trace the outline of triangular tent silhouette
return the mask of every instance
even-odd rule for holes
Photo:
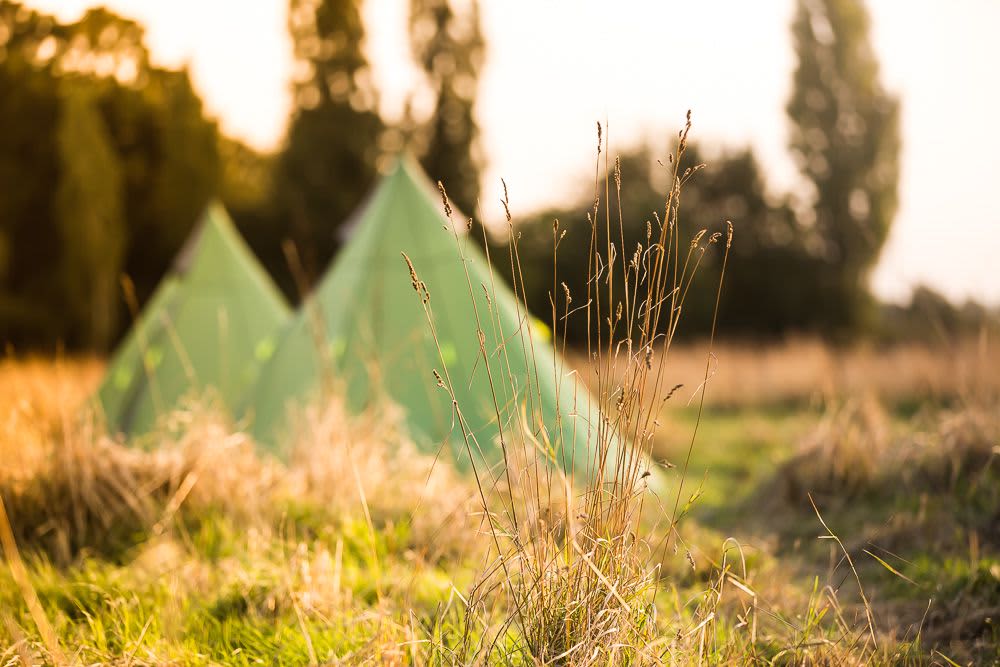
[[[556,367],[551,345],[532,332],[526,312],[500,278],[492,279],[485,256],[463,234],[458,241],[444,214],[441,200],[417,165],[404,158],[381,181],[355,220],[347,243],[319,285],[292,320],[252,394],[249,414],[256,439],[275,447],[286,442],[294,411],[333,388],[343,393],[351,410],[360,411],[387,395],[404,410],[406,425],[419,445],[435,450],[448,443],[460,468],[469,465],[466,444],[446,390],[438,386],[432,371],[448,372],[456,399],[488,465],[504,462],[497,436],[519,414],[535,416],[549,426],[549,441],[566,443],[552,456],[566,466],[587,464],[590,443],[596,442],[597,409],[584,388],[561,362]],[[401,252],[406,252],[429,291],[437,339],[436,343]],[[477,333],[477,316],[484,331],[493,379],[482,361]],[[499,421],[492,397],[494,390],[505,408]],[[511,377],[518,388],[518,400],[511,399]],[[500,338],[507,340],[506,355],[498,352]],[[552,432],[558,421],[564,437],[560,439]]]
[[[109,431],[135,437],[152,429],[158,417],[177,406],[180,399],[189,394],[208,392],[225,408],[232,410],[255,382],[261,366],[274,351],[278,329],[290,319],[289,306],[238,233],[222,206],[214,202],[209,206],[174,263],[113,356],[97,394]]]

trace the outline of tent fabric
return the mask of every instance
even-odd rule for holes
[[[404,158],[383,178],[356,220],[355,230],[330,269],[290,323],[251,396],[249,414],[256,439],[277,448],[294,425],[295,410],[335,390],[344,395],[350,409],[359,412],[387,397],[402,408],[411,435],[428,451],[450,446],[457,466],[468,468],[469,459],[465,440],[447,391],[438,385],[433,370],[448,378],[475,442],[471,451],[493,467],[504,462],[498,436],[503,427],[509,440],[518,417],[538,435],[539,445],[566,468],[586,466],[597,438],[598,410],[586,391],[529,322],[529,317],[508,288],[492,277],[484,254],[463,235],[456,236],[443,212],[441,200],[417,165]],[[427,286],[436,342],[402,254],[407,253],[419,277]],[[477,318],[483,329],[492,382],[480,351]],[[498,420],[493,397],[495,391],[503,410]],[[506,340],[506,355],[501,350],[500,340]],[[547,424],[545,434],[537,426]]]
[[[113,356],[96,396],[110,432],[138,437],[154,428],[157,418],[173,409],[187,395],[209,393],[223,408],[232,411],[255,382],[260,368],[275,348],[278,330],[291,318],[289,306],[238,233],[221,204],[210,204],[168,273]]]

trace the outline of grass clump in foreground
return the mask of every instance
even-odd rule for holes
[[[162,450],[137,452],[100,438],[82,441],[69,459],[86,471],[130,470],[131,488],[98,475],[72,483],[145,497],[146,519],[132,516],[129,502],[116,503],[114,520],[132,525],[127,542],[109,550],[96,526],[77,536],[48,541],[46,530],[76,531],[75,513],[59,514],[58,494],[81,494],[49,481],[47,496],[22,495],[26,479],[38,482],[66,467],[57,461],[68,434],[53,432],[44,458],[52,463],[35,471],[21,470],[16,483],[4,476],[0,491],[17,532],[25,578],[7,567],[0,571],[0,664],[305,664],[311,662],[353,664],[526,664],[522,634],[511,622],[512,611],[505,589],[482,586],[496,558],[482,565],[493,538],[480,528],[474,485],[417,454],[388,429],[377,439],[366,421],[351,420],[334,405],[314,415],[309,431],[322,434],[324,423],[336,431],[296,449],[303,455],[287,465],[258,457],[242,434],[209,415],[184,414],[188,425],[180,442],[164,437]],[[654,607],[641,610],[650,620],[649,636],[671,641],[674,664],[752,661],[776,656],[788,662],[851,661],[852,652],[842,638],[853,621],[830,590],[799,590],[775,558],[747,553],[718,534],[689,523],[680,529],[698,569],[691,568],[684,553],[665,562]],[[167,485],[166,490],[150,495],[140,480],[160,478],[175,470],[198,471],[194,482]],[[349,481],[357,465],[367,503]],[[305,463],[311,445],[327,453],[310,466]],[[225,465],[239,470],[239,474],[214,474]],[[34,592],[41,610],[33,609],[27,588]],[[777,596],[770,579],[788,586]],[[51,545],[77,544],[71,553]],[[652,662],[640,655],[624,662]],[[118,459],[102,468],[93,462]],[[177,489],[190,488],[179,502]],[[588,663],[578,658],[560,664]]]
[[[575,295],[555,276],[550,294],[552,335],[558,349],[571,316],[585,317],[588,324],[588,359],[598,380],[594,393],[596,408],[581,400],[568,411],[557,399],[556,415],[547,415],[533,395],[541,373],[553,373],[556,390],[579,395],[576,385],[564,381],[562,364],[556,357],[553,369],[541,368],[525,311],[517,332],[503,331],[494,285],[467,283],[471,299],[482,289],[487,294],[486,308],[475,312],[482,370],[490,378],[504,466],[496,473],[475,457],[482,449],[476,433],[468,426],[455,390],[443,351],[439,356],[443,371],[433,370],[439,386],[451,396],[457,424],[474,467],[479,499],[491,545],[489,559],[467,602],[466,624],[483,624],[487,631],[479,645],[464,644],[462,650],[482,660],[508,655],[533,663],[650,662],[669,659],[675,642],[663,639],[656,617],[656,593],[661,581],[653,552],[676,550],[684,477],[682,472],[660,545],[645,538],[644,508],[655,500],[647,491],[659,478],[650,458],[660,405],[667,394],[665,360],[678,325],[686,294],[708,247],[723,239],[723,233],[702,230],[689,240],[677,220],[682,185],[700,166],[681,170],[690,122],[671,157],[674,177],[661,214],[647,225],[646,243],[625,252],[622,213],[613,221],[610,194],[612,173],[616,194],[620,196],[621,174],[617,160],[612,172],[598,124],[598,175],[604,150],[604,182],[595,176],[594,204],[587,216],[589,243],[586,295]],[[515,296],[525,294],[517,240],[505,191],[509,260]],[[432,296],[405,252],[414,289],[424,308],[431,335],[437,340]],[[478,609],[497,596],[507,610],[499,627],[483,623]],[[573,451],[571,433],[586,430],[587,452]],[[554,256],[567,232],[553,222]],[[488,348],[486,330],[499,331],[497,349]],[[453,214],[444,186],[438,183],[448,220]],[[510,367],[535,369],[523,383]],[[455,242],[466,263],[465,240],[455,232]],[[723,257],[733,238],[730,224]],[[491,274],[494,259],[487,254]]]

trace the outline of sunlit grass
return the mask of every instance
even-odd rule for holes
[[[58,495],[42,497],[48,521],[13,522],[31,583],[69,661],[201,664],[207,661],[232,664],[342,660],[348,663],[453,663],[483,641],[482,634],[469,638],[465,594],[479,580],[486,534],[468,500],[475,495],[467,480],[442,481],[437,488],[448,502],[400,498],[399,487],[379,481],[378,462],[397,445],[374,443],[348,427],[344,434],[368,445],[364,476],[372,525],[366,518],[353,484],[330,486],[345,460],[334,457],[309,473],[318,483],[310,488],[293,462],[287,467],[248,451],[237,476],[200,477],[179,508],[164,522],[173,493],[150,498],[146,487],[128,491],[148,494],[150,516],[129,519],[127,531],[86,531],[68,553],[48,533],[60,529]],[[847,662],[858,648],[845,641],[834,616],[840,612],[851,626],[857,619],[856,595],[845,585],[834,596],[812,580],[840,585],[843,577],[829,572],[829,554],[815,538],[821,529],[808,511],[754,495],[771,487],[802,434],[818,428],[813,416],[748,408],[706,421],[705,445],[691,463],[693,487],[705,484],[702,499],[680,529],[691,559],[682,553],[664,563],[664,591],[657,598],[657,634],[679,646],[675,663],[746,661],[784,655],[780,660]],[[996,546],[988,532],[995,501],[986,483],[976,489],[962,480],[927,499],[878,488],[850,502],[824,506],[824,516],[855,553],[862,580],[872,598],[881,648],[867,662],[924,662],[932,646],[952,657],[981,655],[993,641],[987,611],[997,592]],[[33,373],[42,390],[29,398],[38,417],[24,435],[45,434],[47,456],[3,470],[3,498],[14,508],[26,502],[14,488],[60,469],[41,462],[66,440],[61,412],[44,407],[68,377],[94,377],[90,364],[6,363],[5,374]],[[0,573],[0,654],[4,662],[50,656],[21,592],[5,566]],[[215,418],[187,416],[188,422],[202,424],[202,447],[217,448],[233,461],[225,441],[242,436],[219,425],[205,431]],[[506,614],[503,599],[493,599],[477,617],[500,623]],[[418,474],[396,479],[417,494],[425,487],[427,467]],[[81,454],[95,458],[127,454],[92,444]],[[903,580],[864,553],[867,548],[916,583]],[[11,393],[2,405],[4,417],[26,405]],[[756,638],[748,632],[746,611],[758,605]],[[263,496],[253,503],[232,503],[249,489]],[[7,455],[17,446],[9,431],[2,444]],[[717,616],[692,634],[705,617],[706,604]],[[500,646],[517,647],[517,633],[508,636]],[[755,598],[724,577],[728,570]],[[48,481],[49,494],[68,492]],[[142,465],[149,467],[159,454],[150,452]],[[62,530],[70,530],[72,514],[63,517]],[[894,428],[905,434],[905,422],[895,419]],[[327,422],[345,423],[334,411]],[[921,643],[913,643],[923,619]],[[681,412],[670,419],[692,419]]]

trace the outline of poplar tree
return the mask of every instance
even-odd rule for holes
[[[422,166],[431,178],[444,184],[450,198],[464,214],[477,217],[476,205],[479,197],[482,160],[478,144],[479,130],[475,117],[475,104],[484,53],[484,40],[481,32],[478,2],[474,0],[464,12],[456,13],[449,0],[411,0],[410,9],[411,44],[414,56],[422,68],[434,100],[433,114],[418,130],[417,148]]]
[[[799,64],[794,74],[792,95],[786,110],[791,123],[790,146],[799,169],[811,187],[810,205],[804,221],[810,233],[809,240],[820,265],[816,266],[821,324],[833,331],[856,331],[867,324],[873,309],[867,280],[887,237],[896,211],[900,144],[898,99],[886,91],[879,78],[879,65],[870,42],[870,18],[862,0],[799,0],[791,31]]]
[[[350,216],[374,183],[383,124],[377,110],[377,99],[363,47],[365,32],[358,0],[290,0],[289,27],[294,47],[297,75],[293,83],[294,111],[284,150],[279,158],[276,188],[281,208],[289,226],[289,236],[295,243],[309,273],[315,276],[324,269],[338,245],[337,227]]]

